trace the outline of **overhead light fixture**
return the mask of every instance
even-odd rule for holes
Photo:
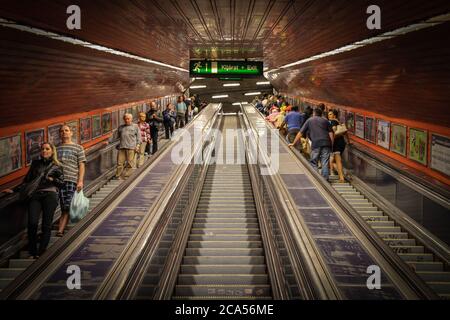
[[[270,81],[265,81],[263,82],[257,82],[256,85],[270,85]]]
[[[231,105],[236,106],[241,105],[241,103],[240,102],[236,102]]]
[[[260,92],[251,92],[249,93],[245,93],[245,96],[252,96],[259,95],[262,93]]]
[[[241,102],[241,104],[250,104],[247,102]]]
[[[212,100],[213,99],[228,98],[230,96],[228,95],[219,95],[215,96],[212,96]]]
[[[207,88],[207,86],[205,85],[197,85],[195,86],[191,86],[190,89],[198,89]]]
[[[241,85],[240,83],[227,83],[222,85],[224,86],[222,87],[237,87]]]

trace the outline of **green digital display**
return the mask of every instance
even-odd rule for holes
[[[258,77],[263,75],[263,62],[253,61],[220,61],[198,60],[191,60],[190,63],[190,77],[219,77],[223,78],[224,76],[243,77]]]

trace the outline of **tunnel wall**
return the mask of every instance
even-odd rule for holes
[[[134,107],[142,109],[144,104],[158,98],[161,103],[180,94],[189,83],[189,74],[175,69],[108,53],[10,28],[0,27],[0,74],[2,78],[0,82],[0,166],[0,190],[19,179],[28,171],[26,155],[26,133],[34,134],[36,130],[44,130],[43,140],[47,140],[49,128],[69,122],[80,126],[80,119],[104,117],[120,118],[119,111]],[[108,139],[113,128],[107,129],[97,137],[82,143],[85,148],[89,148]]]
[[[350,139],[355,141],[372,150],[379,154],[386,156],[398,162],[397,168],[405,165],[414,170],[414,174],[423,178],[428,178],[435,179],[449,187],[450,185],[450,176],[433,169],[431,163],[431,154],[432,136],[435,135],[443,136],[450,140],[450,128],[433,124],[401,118],[391,117],[382,114],[371,112],[365,109],[358,108],[336,104],[329,101],[309,99],[304,97],[289,97],[293,104],[316,106],[321,103],[325,104],[327,109],[338,109],[341,121],[345,121],[345,115],[351,113],[355,116],[360,115],[366,118],[373,118],[376,124],[378,120],[389,122],[392,128],[392,124],[398,125],[406,127],[406,135],[405,139],[406,143],[405,151],[406,155],[401,155],[391,150],[392,142],[392,133],[390,130],[389,145],[389,149],[384,148],[378,144],[377,136],[375,136],[375,141],[368,139],[364,136],[363,138],[356,136],[354,130],[349,132]],[[409,158],[409,146],[410,128],[415,129],[420,129],[426,131],[427,135],[427,143],[426,164],[423,164]]]
[[[304,64],[270,75],[274,87],[283,94],[313,105],[325,103],[328,108],[336,108],[348,113],[358,114],[364,117],[388,121],[392,124],[399,124],[406,127],[406,155],[401,155],[379,146],[376,141],[351,135],[351,137],[367,147],[396,160],[400,163],[414,168],[420,173],[450,185],[450,172],[444,173],[433,169],[431,163],[432,134],[443,136],[448,142],[450,138],[450,116],[448,112],[450,103],[450,43],[446,40],[450,31],[450,22],[441,25],[418,31],[353,50]],[[425,162],[420,163],[409,158],[409,138],[411,129],[420,129],[426,131],[427,139],[427,153]]]
[[[325,58],[295,66],[291,69],[286,69],[269,75],[270,80],[276,89],[291,96],[299,96],[309,99],[318,100],[359,109],[395,118],[415,121],[442,126],[446,128],[450,127],[450,115],[447,110],[450,103],[450,80],[448,76],[450,72],[450,42],[446,40],[450,31],[450,21],[441,25],[418,31]]]

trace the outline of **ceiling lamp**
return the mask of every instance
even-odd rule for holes
[[[259,95],[262,93],[260,92],[251,92],[249,93],[245,93],[245,96],[254,96]]]
[[[205,85],[197,85],[195,86],[191,86],[190,89],[198,89],[207,88],[207,86]]]
[[[237,87],[241,85],[240,83],[227,83],[222,85],[224,86],[222,87]]]
[[[228,98],[230,96],[228,95],[219,95],[215,96],[212,96],[212,100],[213,99]]]

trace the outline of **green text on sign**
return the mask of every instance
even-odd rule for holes
[[[190,62],[190,73],[191,77],[200,76],[212,76],[210,77],[230,75],[237,76],[263,76],[263,62],[247,61],[216,61],[198,60],[194,60]]]

